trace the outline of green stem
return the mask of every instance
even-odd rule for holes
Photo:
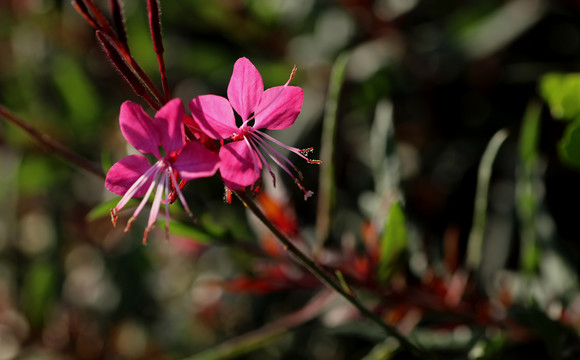
[[[283,234],[276,227],[265,215],[251,198],[245,193],[241,191],[234,191],[237,197],[260,219],[279,240],[285,248],[291,254],[309,271],[314,275],[323,283],[338,293],[352,305],[360,311],[361,315],[369,319],[379,326],[389,335],[397,339],[402,346],[420,358],[432,358],[432,355],[411,342],[394,327],[387,324],[378,316],[361,303],[355,296],[341,286],[334,278],[321,268],[299,249]]]
[[[493,163],[501,146],[508,136],[508,131],[505,129],[497,131],[490,141],[481,159],[478,171],[478,176],[472,228],[468,239],[467,258],[466,262],[469,269],[474,271],[478,269],[481,261],[483,241],[485,232],[487,213],[488,199],[488,195]]]

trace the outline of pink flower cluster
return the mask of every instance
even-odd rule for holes
[[[275,130],[288,128],[293,124],[300,112],[303,100],[303,92],[301,88],[289,85],[296,68],[285,85],[264,90],[262,78],[253,64],[247,58],[240,58],[235,64],[227,91],[228,99],[215,95],[203,95],[192,100],[189,104],[193,120],[186,123],[195,133],[201,133],[214,140],[220,140],[221,146],[217,153],[205,147],[196,139],[188,139],[185,135],[185,114],[181,100],[173,99],[163,106],[152,120],[139,105],[129,101],[122,103],[119,120],[122,133],[128,142],[140,153],[153,155],[157,160],[152,166],[145,155],[129,155],[112,166],[107,175],[105,185],[108,190],[123,197],[111,211],[113,224],[117,222],[117,213],[134,197],[144,196],[126,226],[126,232],[145,205],[152,193],[155,192],[148,223],[143,238],[144,242],[155,223],[162,203],[165,203],[166,235],[169,227],[169,204],[174,193],[179,198],[187,213],[191,215],[177,179],[185,181],[214,175],[218,169],[227,188],[231,190],[238,190],[253,185],[260,179],[263,166],[267,169],[275,183],[275,175],[266,159],[265,154],[290,176],[304,193],[305,200],[313,194],[301,185],[302,176],[299,170],[278,150],[271,143],[295,153],[310,163],[321,163],[317,160],[310,160],[305,155],[313,149],[297,149],[283,144],[261,130],[266,129]],[[241,125],[237,126],[234,111],[241,117]]]

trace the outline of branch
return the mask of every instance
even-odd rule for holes
[[[267,226],[283,245],[286,250],[300,263],[323,283],[338,293],[356,308],[358,309],[361,315],[369,319],[379,326],[389,335],[397,339],[401,345],[418,357],[425,359],[432,358],[432,354],[427,353],[425,350],[412,343],[394,327],[387,324],[358,300],[352,291],[348,291],[339,284],[334,278],[321,268],[299,249],[283,234],[269,220],[250,197],[245,193],[241,191],[234,191],[237,197],[261,220],[263,224]]]
[[[4,107],[0,105],[0,115],[26,132],[49,151],[57,153],[67,161],[83,169],[96,176],[104,179],[105,175],[101,168],[98,167],[94,164],[51,138],[47,135],[41,132],[23,120],[17,117]]]

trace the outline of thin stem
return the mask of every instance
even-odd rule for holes
[[[45,146],[48,151],[55,152],[59,154],[69,162],[89,172],[96,176],[105,179],[105,174],[101,169],[92,163],[66,147],[52,139],[47,135],[41,132],[31,125],[13,114],[6,108],[0,105],[0,115],[26,132],[41,144]]]
[[[224,342],[214,347],[183,360],[204,360],[229,359],[236,358],[242,355],[247,354],[280,339],[284,335],[294,328],[316,317],[335,297],[331,291],[327,290],[322,292],[315,297],[302,308],[273,322],[267,324],[260,328]]]
[[[163,55],[164,51],[161,30],[161,22],[160,9],[158,0],[148,0],[148,11],[150,28],[154,49],[157,56],[159,70],[161,77],[163,90],[166,98],[170,100],[170,92],[167,77],[166,68]]]
[[[276,227],[264,214],[250,197],[242,191],[233,191],[236,195],[268,228],[279,240],[287,251],[291,253],[304,267],[314,275],[323,283],[338,293],[356,308],[360,311],[361,315],[369,319],[379,326],[389,335],[397,339],[403,347],[412,352],[413,354],[422,358],[432,358],[432,355],[411,342],[395,328],[387,324],[378,316],[366,307],[350,292],[346,290],[330,275],[316,264],[305,254],[300,250],[283,234]]]
[[[508,136],[508,131],[505,129],[500,129],[491,139],[482,157],[478,171],[478,177],[474,210],[473,219],[473,225],[469,235],[467,251],[467,258],[466,262],[469,269],[474,271],[478,269],[481,261],[482,253],[483,239],[485,234],[488,200],[488,195],[493,163],[501,146]]]

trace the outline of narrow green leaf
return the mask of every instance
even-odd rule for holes
[[[483,155],[479,166],[473,219],[473,223],[468,240],[467,255],[467,267],[471,270],[475,270],[480,266],[483,242],[486,224],[489,186],[494,161],[499,150],[508,135],[507,130],[503,129],[496,132],[490,141]]]
[[[406,220],[400,203],[396,202],[390,208],[381,241],[380,260],[378,272],[379,281],[384,282],[390,277],[396,265],[396,262],[399,257],[407,248],[407,237]]]
[[[23,283],[21,295],[21,305],[28,319],[35,325],[39,325],[43,322],[47,310],[50,305],[55,293],[55,285],[56,276],[54,266],[50,261],[42,260],[31,265],[27,272]]]
[[[200,229],[198,229],[192,226],[175,220],[171,220],[169,226],[169,232],[174,235],[190,239],[196,242],[204,244],[210,243],[214,237],[206,232]],[[157,223],[160,229],[165,229],[165,220],[161,220]]]
[[[541,201],[534,185],[538,180],[537,159],[539,135],[540,115],[540,108],[537,103],[531,102],[528,107],[524,117],[520,134],[519,144],[520,156],[520,165],[516,174],[516,208],[519,219],[521,239],[521,247],[520,259],[522,268],[527,271],[533,271],[538,267],[539,263],[540,255],[537,243],[537,229],[536,229],[538,205]]]
[[[89,212],[86,217],[88,221],[93,221],[101,218],[106,216],[110,216],[110,210],[114,208],[119,201],[121,200],[121,196],[117,196],[105,202],[98,205]],[[124,208],[129,208],[138,206],[140,199],[131,199]]]
[[[340,96],[342,89],[347,65],[350,58],[350,53],[343,53],[337,57],[333,66],[328,91],[323,122],[323,126],[320,155],[320,159],[324,165],[320,167],[320,177],[318,193],[317,216],[316,231],[317,243],[314,252],[320,251],[329,235],[332,215],[335,204],[336,192],[334,158],[335,139],[337,131],[338,113],[338,108],[340,104]]]

